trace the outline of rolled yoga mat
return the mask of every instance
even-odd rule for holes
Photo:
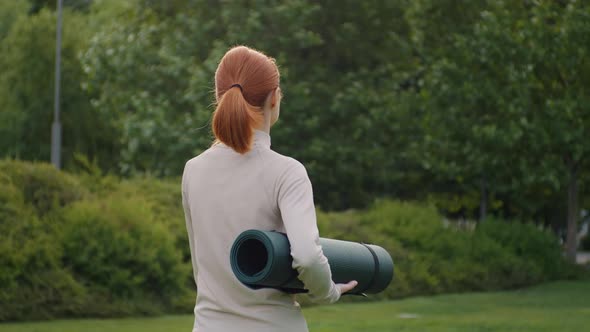
[[[252,288],[275,288],[292,293],[300,293],[307,292],[302,282],[297,278],[298,274],[292,267],[292,258],[290,254],[290,246],[287,236],[282,233],[271,231],[247,230],[237,237],[231,249],[230,260],[232,269],[239,281]],[[346,283],[352,280],[358,281],[358,285],[349,294],[373,294],[381,292],[388,286],[392,279],[394,266],[392,258],[383,248],[373,245],[324,238],[320,238],[320,244],[331,268],[332,278],[335,283]]]

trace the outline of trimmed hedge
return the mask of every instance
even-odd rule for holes
[[[83,199],[88,195],[88,191],[81,185],[79,180],[73,176],[56,170],[52,165],[43,163],[33,163],[9,160],[7,161],[0,161],[0,185],[4,185],[8,183],[20,189],[25,202],[33,207],[38,216],[42,216],[57,208],[62,207],[76,201]]]
[[[61,262],[62,252],[62,247],[51,227],[38,218],[33,204],[28,204],[22,189],[10,183],[4,182],[0,195],[0,321],[11,320],[51,318],[56,313],[67,315],[74,312],[86,294],[85,288],[77,281],[73,277]]]
[[[177,235],[172,233],[153,202],[146,198],[139,187],[132,193],[121,188],[136,185],[111,179],[112,186],[100,184],[104,191],[86,189],[83,184],[86,180],[55,170],[51,165],[26,163],[13,161],[0,161],[0,231],[0,321],[42,319],[61,317],[103,317],[180,312],[189,312],[194,304],[194,297],[190,262],[183,259],[183,252],[177,248]],[[184,227],[182,218],[178,223]]]
[[[366,211],[339,213],[319,213],[318,220],[322,236],[382,245],[390,252],[396,265],[394,281],[387,290],[375,298],[396,298],[414,295],[450,292],[481,291],[508,289],[530,285],[545,281],[580,277],[582,272],[576,267],[567,263],[563,258],[557,238],[550,232],[529,224],[488,219],[471,230],[464,230],[449,222],[445,223],[434,207],[422,204],[390,201],[379,201]]]
[[[169,313],[190,313],[193,307],[195,291],[180,195],[179,179],[165,181],[148,178],[125,180],[96,174],[72,175],[57,171],[50,165],[0,160],[0,276],[0,321],[42,319],[62,317],[104,317]],[[514,288],[549,280],[579,277],[581,272],[564,261],[555,235],[531,225],[497,220],[487,220],[471,230],[462,229],[444,221],[433,206],[408,202],[380,201],[367,210],[336,213],[318,212],[318,222],[322,236],[377,244],[386,248],[393,256],[396,266],[395,280],[387,290],[371,299],[399,298],[412,295]],[[346,297],[348,301],[363,300],[355,297]]]
[[[175,297],[185,291],[185,277],[189,272],[189,266],[183,264],[181,254],[174,246],[174,238],[163,225],[155,221],[148,205],[140,199],[131,197],[126,199],[120,198],[110,198],[76,203],[64,209],[60,216],[63,223],[60,241],[63,247],[62,263],[68,267],[77,280],[81,280],[84,284],[89,285],[99,294],[104,294],[117,300],[150,299],[159,305],[146,307],[149,303],[133,301],[137,311],[141,313],[156,313],[173,306]],[[107,312],[103,311],[93,313],[99,315],[116,315],[118,312]]]

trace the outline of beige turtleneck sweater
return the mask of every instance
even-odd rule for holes
[[[340,292],[332,280],[328,262],[320,246],[311,184],[304,166],[294,159],[278,154],[270,149],[270,136],[262,131],[255,131],[254,143],[251,152],[240,155],[224,144],[216,144],[201,154],[186,163],[182,181],[182,193],[194,275],[198,294],[196,298],[194,332],[229,332],[233,331],[254,332],[272,331],[295,332],[308,331],[307,326],[299,305],[290,295],[274,289],[262,289],[254,290],[240,283],[232,272],[230,264],[230,250],[234,240],[242,232],[249,229],[274,230],[285,232],[290,240],[293,264],[310,295],[311,300],[317,303],[334,303],[340,298]]]

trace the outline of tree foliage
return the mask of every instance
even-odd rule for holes
[[[55,14],[47,10],[43,10],[32,16],[22,15],[18,16],[0,46],[3,55],[0,59],[0,70],[3,74],[0,80],[0,119],[2,119],[0,146],[4,156],[33,160],[48,160],[50,153],[50,132],[53,119],[54,89],[55,39]],[[64,164],[72,163],[74,153],[83,153],[93,159],[102,154],[101,159],[107,161],[112,155],[112,148],[115,144],[115,137],[103,134],[110,131],[109,124],[91,108],[89,96],[83,91],[81,84],[84,74],[78,55],[85,49],[87,39],[90,34],[85,28],[84,17],[77,13],[66,12],[64,19],[64,29],[62,45],[61,115],[63,130],[63,143]]]
[[[317,203],[325,209],[343,209],[366,206],[379,196],[430,200],[449,215],[482,219],[488,214],[538,221],[562,228],[569,208],[571,228],[579,209],[587,207],[588,110],[588,5],[581,1],[451,1],[425,0],[361,1],[263,0],[236,1],[66,0],[63,51],[63,85],[64,157],[67,168],[73,168],[76,154],[85,156],[105,171],[127,176],[144,175],[177,176],[188,159],[209,147],[212,141],[210,120],[213,109],[213,77],[218,61],[230,45],[245,44],[274,56],[281,69],[281,85],[285,94],[280,121],[272,131],[274,149],[303,161],[313,181]],[[31,160],[48,160],[52,103],[55,18],[51,2],[35,0],[28,6],[2,3],[0,33],[4,58],[0,59],[0,143],[2,155]],[[568,192],[582,203],[566,199]]]
[[[568,2],[541,1],[527,6],[497,6],[481,13],[481,17],[471,32],[454,37],[454,49],[438,60],[430,73],[425,98],[433,107],[445,111],[433,111],[427,120],[430,125],[426,142],[433,146],[434,163],[443,172],[474,185],[478,182],[492,184],[495,191],[522,214],[530,216],[547,204],[547,197],[561,196],[568,208],[568,251],[571,258],[575,253],[579,198],[580,170],[587,164],[589,125],[588,99],[585,93],[588,85],[588,49],[590,35],[589,8],[586,3]],[[539,195],[531,194],[531,188],[544,194],[545,200],[538,202]],[[523,192],[529,195],[518,198]]]

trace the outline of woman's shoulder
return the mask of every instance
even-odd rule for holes
[[[268,156],[269,161],[268,164],[271,165],[279,179],[280,180],[284,180],[290,178],[299,178],[303,177],[306,178],[308,177],[306,169],[303,163],[296,159],[292,157],[284,155],[272,150],[267,150],[269,151]]]
[[[277,152],[273,150],[268,150],[267,157],[272,165],[280,169],[285,170],[299,168],[305,168],[303,164],[298,160],[294,158]]]
[[[215,149],[217,147],[214,145],[197,155],[186,161],[184,169],[184,173],[185,172],[194,165],[201,163],[207,163],[208,158],[209,160],[209,155],[211,155]]]
[[[248,164],[252,167],[263,169],[266,174],[272,178],[296,177],[307,177],[307,172],[305,167],[302,162],[292,157],[280,153],[270,149],[257,149],[250,152],[246,158],[255,164],[236,162],[236,167],[243,167]],[[213,145],[213,146],[187,161],[184,168],[184,173],[198,170],[204,168],[216,167],[220,162],[227,163],[226,157],[230,156],[230,163],[237,160],[235,157],[235,153],[231,153],[230,149],[223,149],[223,146],[219,146]]]

